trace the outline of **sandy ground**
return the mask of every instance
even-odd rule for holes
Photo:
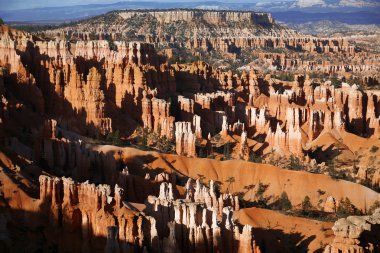
[[[325,222],[290,216],[271,210],[256,208],[250,208],[246,209],[242,209],[235,214],[234,218],[238,219],[243,224],[248,224],[254,227],[255,240],[267,252],[320,252],[321,245],[325,245],[333,240],[333,232],[331,228],[334,224],[330,222]]]
[[[132,173],[138,173],[141,168],[171,172],[176,171],[186,176],[193,178],[205,177],[204,182],[211,180],[223,182],[222,189],[226,190],[229,184],[225,181],[232,176],[236,181],[229,186],[229,190],[233,192],[245,192],[244,187],[253,184],[257,186],[260,182],[268,186],[265,194],[268,196],[272,195],[276,196],[280,195],[283,191],[287,192],[289,198],[294,206],[300,204],[306,195],[310,197],[312,203],[315,207],[320,199],[324,200],[329,196],[333,196],[338,200],[342,198],[348,197],[357,208],[364,210],[369,208],[375,200],[380,200],[380,194],[368,188],[361,185],[346,181],[333,179],[327,175],[315,174],[304,172],[287,170],[266,164],[257,164],[238,160],[220,161],[209,159],[188,158],[183,156],[173,155],[166,155],[155,152],[146,152],[131,148],[120,148],[112,146],[97,146],[96,149],[105,153],[110,152],[117,153],[118,150],[122,150],[122,157]],[[321,190],[325,192],[321,197],[317,190]],[[247,193],[244,198],[249,199],[252,194]]]

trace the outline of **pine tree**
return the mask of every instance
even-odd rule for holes
[[[278,206],[280,210],[290,210],[292,207],[292,205],[290,201],[286,192],[284,191],[283,191],[278,201]]]
[[[252,154],[250,156],[249,161],[251,162],[258,163],[262,163],[262,159],[261,156],[257,155],[256,153],[252,152]]]
[[[144,128],[142,132],[141,143],[142,147],[145,149],[147,147],[148,141],[147,142],[148,136],[148,132],[147,128]]]
[[[226,181],[228,184],[227,188],[227,192],[229,192],[229,188],[231,185],[231,184],[235,182],[235,178],[233,177],[229,177]]]
[[[119,130],[116,130],[112,135],[112,144],[115,145],[120,145],[120,141]]]
[[[228,160],[231,159],[230,150],[230,144],[229,142],[225,144],[224,147],[223,153],[224,155],[224,160]]]
[[[199,151],[199,155],[198,153],[199,158],[203,158],[204,154],[203,153],[203,148],[200,148]]]
[[[309,212],[311,210],[312,206],[310,199],[310,197],[309,196],[305,196],[305,197],[302,203],[302,211],[305,213]]]

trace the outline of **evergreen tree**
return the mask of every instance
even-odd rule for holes
[[[302,210],[304,213],[308,213],[312,208],[312,204],[311,203],[310,198],[309,196],[305,196],[305,197],[302,203]]]
[[[357,210],[353,204],[351,202],[347,196],[344,200],[342,197],[337,208],[337,215],[340,217],[345,217],[350,215],[359,214],[357,211]]]
[[[291,154],[289,163],[287,167],[289,168],[287,169],[296,170],[302,170],[302,166],[300,162],[299,158],[293,155],[292,156]]]
[[[283,191],[278,201],[278,208],[281,210],[285,210],[283,211],[290,210],[292,207],[292,205],[290,201],[286,192],[284,191]]]
[[[145,127],[142,131],[141,144],[144,149],[147,147],[148,141],[148,129],[146,128]]]
[[[231,185],[231,184],[235,182],[235,178],[233,177],[229,177],[226,181],[228,184],[227,188],[227,192],[229,192],[229,188]]]
[[[249,161],[251,162],[258,163],[262,163],[262,159],[261,156],[257,155],[256,153],[252,152],[252,154],[250,156]]]
[[[115,145],[120,145],[120,137],[119,130],[117,130],[113,133],[112,140],[112,144]]]
[[[224,160],[228,160],[231,159],[230,150],[230,144],[228,141],[224,146],[223,155],[224,153]]]
[[[203,148],[200,148],[199,151],[199,155],[198,153],[199,158],[203,158],[204,154],[203,153]]]

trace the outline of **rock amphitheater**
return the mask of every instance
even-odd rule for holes
[[[301,34],[279,25],[267,13],[185,10],[164,11],[120,11],[109,14],[117,21],[101,26],[102,17],[65,26],[35,34],[0,25],[0,252],[7,252],[270,252],[316,252],[335,253],[380,252],[380,92],[378,88],[379,54],[351,44],[345,38],[319,38]],[[243,68],[233,69],[220,68],[199,59],[187,62],[171,61],[176,54],[175,47],[185,48],[191,56],[208,57],[215,53],[234,59],[250,52],[246,57],[258,59],[261,64],[249,64]],[[157,33],[138,31],[140,40],[130,39],[124,23],[141,17],[154,20],[158,28]],[[176,32],[170,37],[164,30],[171,24],[189,25],[188,31],[181,35]],[[280,77],[277,72],[286,73],[289,80]],[[341,77],[337,86],[335,74]],[[236,25],[243,22],[247,28]]]

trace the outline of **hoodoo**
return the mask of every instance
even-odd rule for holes
[[[267,252],[380,252],[380,147],[379,36],[378,29],[364,31],[362,26],[343,26],[330,37],[304,34],[276,21],[269,12],[226,10],[176,9],[118,10],[70,23],[31,26],[9,23],[0,25],[0,252],[220,252],[252,253]],[[335,5],[330,1],[321,1],[318,8]],[[298,2],[284,1],[292,8],[299,8]]]

